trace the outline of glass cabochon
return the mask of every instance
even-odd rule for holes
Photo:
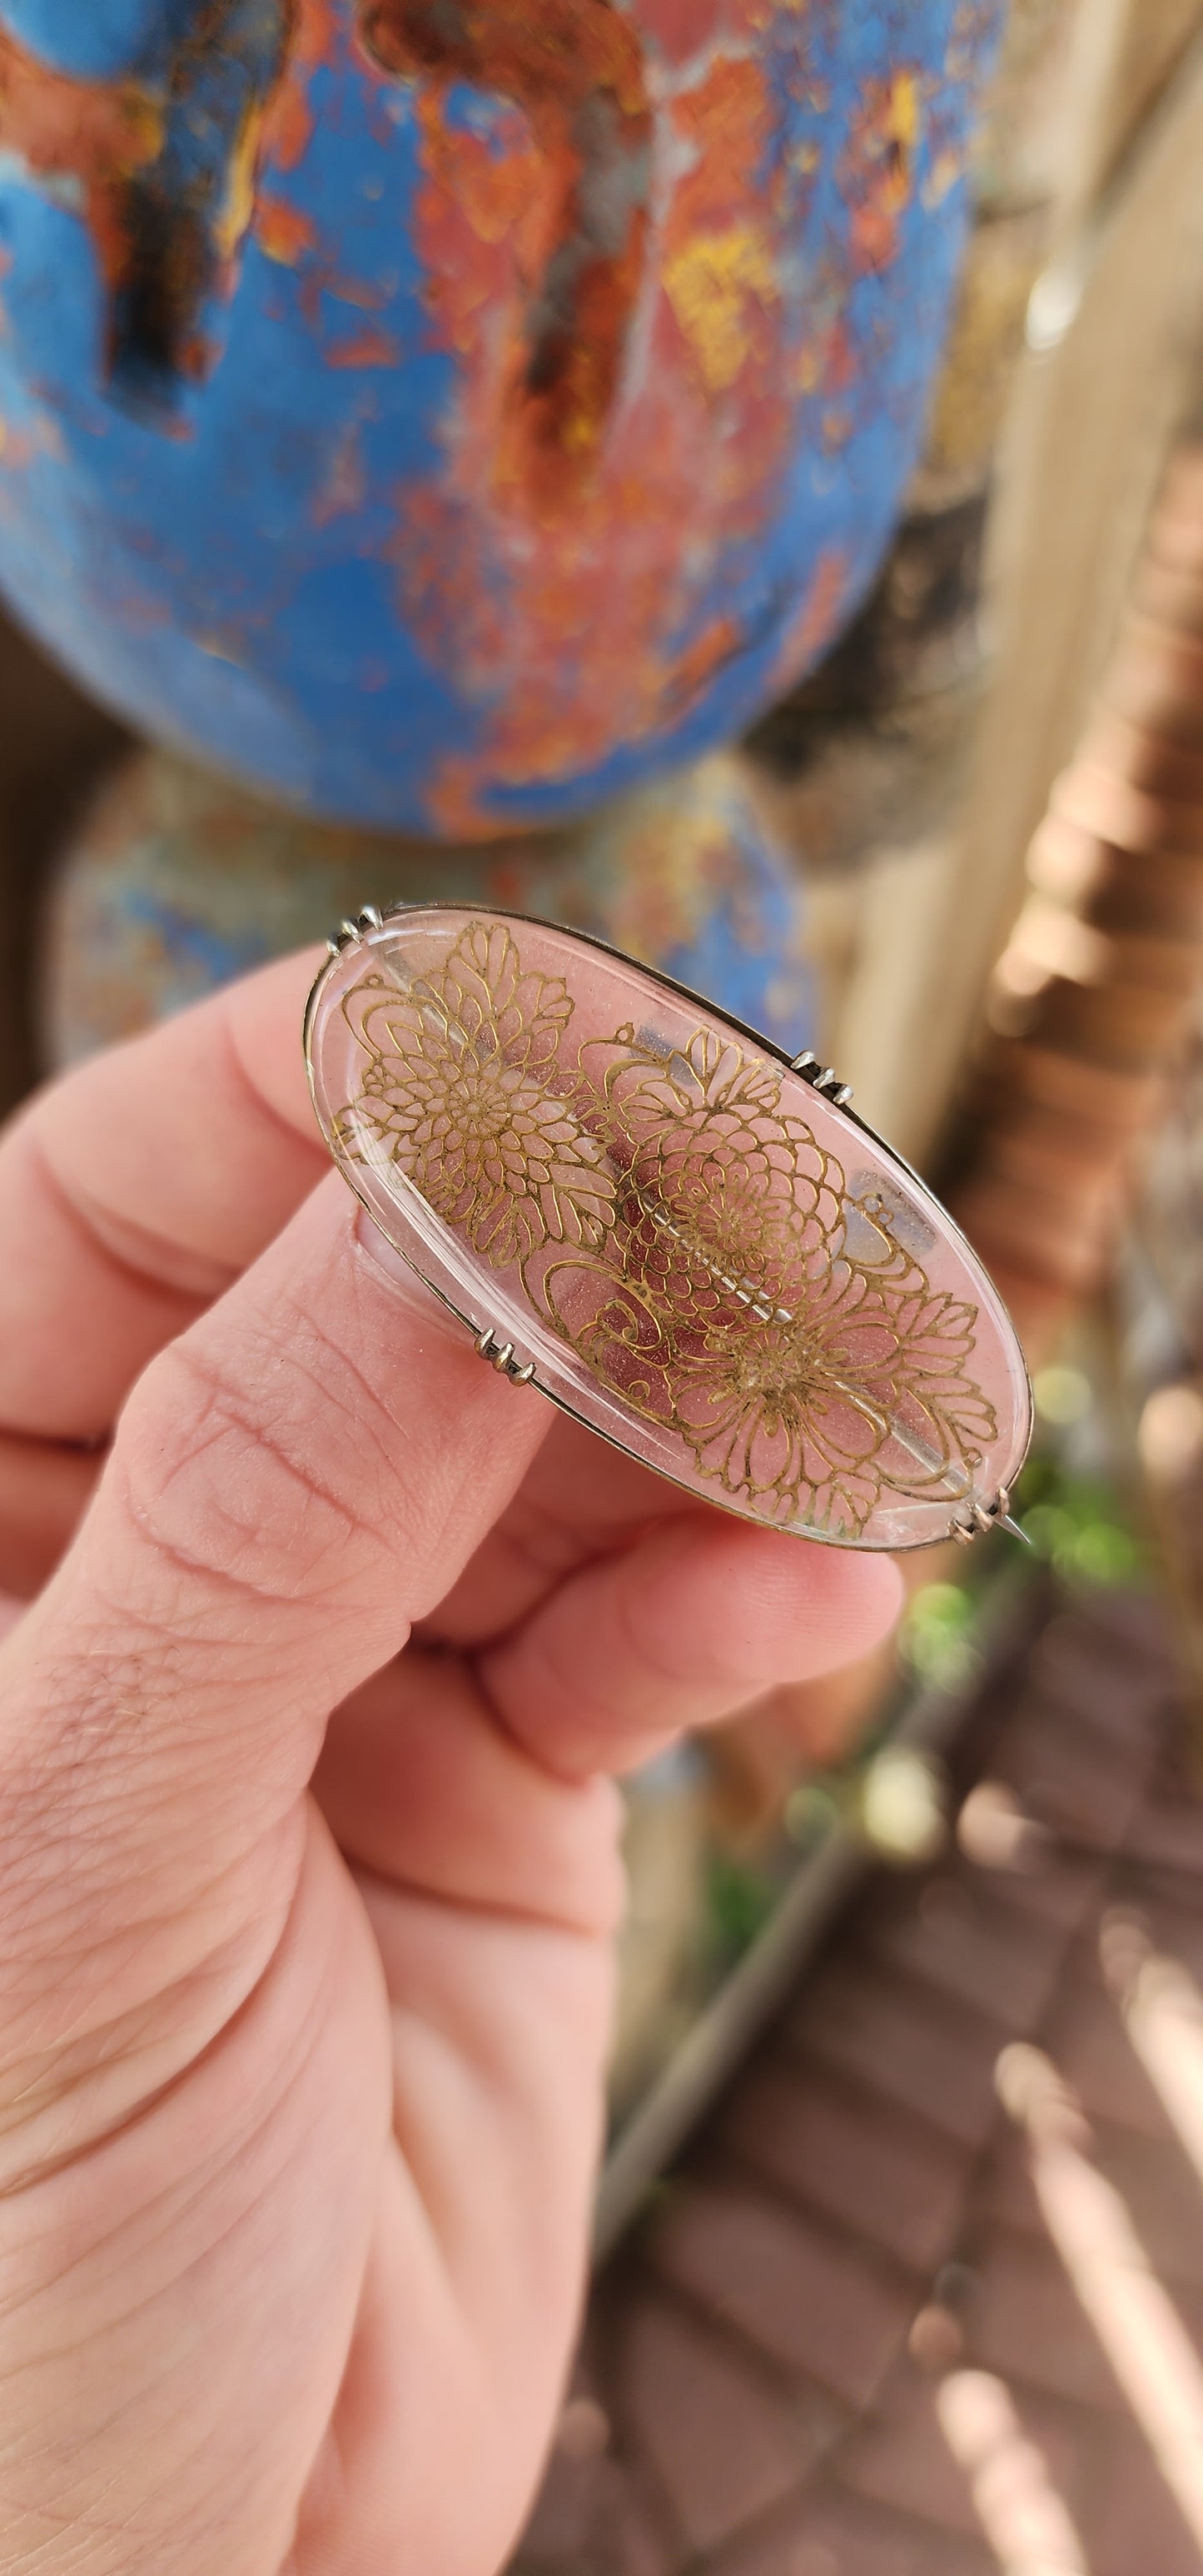
[[[931,1544],[996,1512],[1027,1453],[1031,1399],[1019,1342],[990,1281],[940,1206],[878,1139],[761,1041],[620,955],[547,923],[436,904],[400,910],[342,942],[311,995],[305,1038],[316,1110],[336,1162],[390,1243],[493,1351],[593,1428],[694,1495],[761,1524],[839,1545],[896,1550]]]

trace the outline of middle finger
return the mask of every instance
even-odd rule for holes
[[[625,1551],[644,1533],[668,1521],[713,1519],[713,1507],[693,1498],[579,1424],[561,1415],[555,1422],[517,1497],[485,1541],[455,1588],[421,1630],[424,1641],[471,1651],[502,1636],[535,1612],[561,1581],[595,1558]]]

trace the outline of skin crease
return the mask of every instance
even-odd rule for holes
[[[0,1145],[0,1580],[13,1597],[0,1664],[0,2571],[103,2576],[494,2576],[522,2522],[550,2433],[580,2303],[621,1890],[615,1773],[673,1734],[866,1651],[896,1617],[900,1580],[888,1561],[805,1547],[696,1507],[482,1367],[467,1338],[380,1258],[316,1140],[296,1037],[313,958],[292,958],[72,1075],[33,1104]]]

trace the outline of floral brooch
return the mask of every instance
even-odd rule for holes
[[[829,1544],[897,1551],[1008,1525],[1009,1491],[1031,1439],[1031,1398],[1022,1355],[1004,1306],[956,1226],[913,1174],[848,1108],[846,1091],[809,1056],[793,1063],[677,986],[591,939],[541,922],[434,902],[346,924],[309,1000],[305,1047],[316,1112],[336,1163],[388,1240],[474,1335],[481,1354],[692,1494],[754,1521]]]

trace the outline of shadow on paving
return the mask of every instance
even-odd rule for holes
[[[981,1712],[960,1767],[956,1851],[921,1878],[877,1881],[848,1918],[595,2292],[542,2498],[515,2562],[514,2576],[1023,2576],[1199,2576],[1203,2568],[1203,1820],[1165,1618],[1149,1597],[1105,1594],[1055,1602],[1003,1704]]]

